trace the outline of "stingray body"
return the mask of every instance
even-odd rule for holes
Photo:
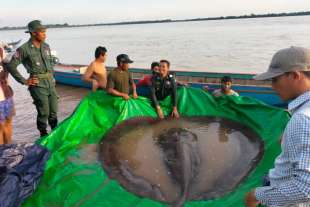
[[[263,149],[263,144],[260,138],[250,129],[235,122],[220,118],[200,117],[193,117],[177,119],[159,120],[145,117],[127,120],[113,128],[102,140],[100,144],[99,156],[103,167],[111,178],[118,180],[125,189],[139,196],[151,198],[176,207],[183,206],[188,200],[198,200],[218,198],[234,190],[251,171],[262,157]]]

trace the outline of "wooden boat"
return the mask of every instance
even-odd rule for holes
[[[185,83],[190,87],[199,88],[203,88],[207,85],[210,92],[221,87],[219,85],[221,77],[228,75],[233,79],[233,90],[237,91],[241,96],[246,96],[255,98],[266,103],[270,105],[281,107],[286,107],[287,104],[283,102],[280,98],[270,86],[270,81],[257,81],[253,79],[254,74],[230,73],[201,72],[178,71],[173,71],[176,75],[178,82]],[[54,75],[57,83],[74,86],[87,88],[91,88],[91,85],[82,81],[81,78],[83,72],[80,72],[87,67],[84,65],[57,64],[55,67],[55,73]],[[150,69],[131,68],[129,69],[132,74],[135,81],[137,81],[145,75],[151,74]],[[139,95],[147,96],[149,89],[146,87],[138,87],[137,89]],[[111,67],[106,68],[108,71],[114,69]]]

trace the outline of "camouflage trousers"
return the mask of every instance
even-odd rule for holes
[[[52,87],[47,88],[41,87],[29,87],[29,90],[31,95],[33,99],[33,102],[36,107],[37,113],[37,127],[40,132],[45,131],[46,131],[47,127],[47,121],[52,129],[56,127],[57,125],[57,116],[58,102],[58,98],[55,87],[54,86]]]

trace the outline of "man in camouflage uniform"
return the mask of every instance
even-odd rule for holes
[[[151,98],[153,105],[156,109],[159,118],[163,119],[164,115],[162,110],[158,101],[164,99],[168,96],[172,96],[171,97],[173,108],[171,115],[171,117],[178,118],[179,118],[179,115],[177,107],[177,84],[175,78],[173,74],[169,72],[170,64],[171,63],[167,60],[161,60],[160,62],[159,73],[156,74],[152,76],[151,94]]]
[[[41,136],[47,135],[47,120],[52,130],[57,126],[57,99],[58,99],[55,87],[55,81],[53,77],[53,67],[55,62],[50,50],[49,45],[44,42],[46,38],[46,27],[42,25],[39,20],[33,20],[28,25],[28,31],[25,32],[30,34],[31,36],[28,42],[24,43],[16,52],[9,64],[7,66],[9,73],[13,76],[15,80],[24,85],[27,85],[37,110],[37,126]],[[30,75],[29,79],[25,79],[18,71],[16,67],[22,63]]]

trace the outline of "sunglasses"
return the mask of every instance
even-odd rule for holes
[[[290,72],[286,72],[278,76],[271,78],[272,83],[276,83],[280,78],[281,77],[285,75],[287,76]]]
[[[271,78],[271,82],[274,83],[276,83],[280,77],[281,76],[276,76],[278,77]]]

